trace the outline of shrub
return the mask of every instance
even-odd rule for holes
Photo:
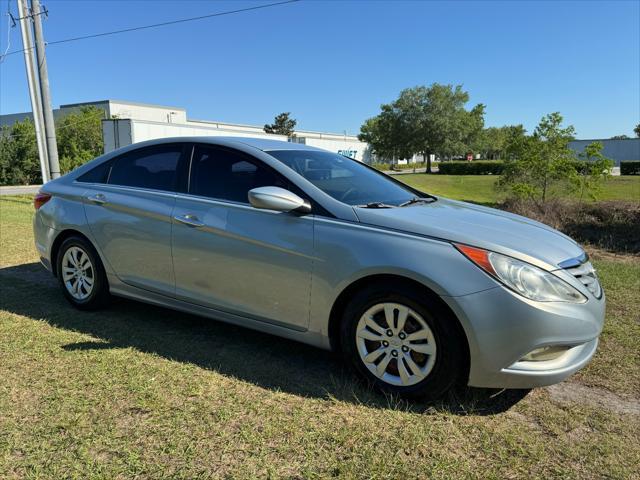
[[[374,163],[370,165],[370,166],[380,171],[386,171],[390,170],[390,164],[386,163]]]
[[[585,203],[572,200],[555,198],[541,205],[527,199],[507,199],[499,208],[534,219],[551,226],[570,236],[580,243],[584,243],[613,252],[636,254],[640,253],[640,206],[637,202],[617,201],[604,201]]]
[[[622,161],[620,164],[620,175],[640,175],[640,161]]]
[[[424,168],[426,165],[426,163],[409,163],[402,165],[398,164],[392,165],[389,163],[374,163],[370,165],[376,169],[380,171],[384,171],[395,170],[395,171],[402,170],[406,170],[416,168]]]
[[[438,166],[440,174],[451,175],[499,175],[503,172],[504,164],[502,161],[452,161],[450,162],[440,162]]]

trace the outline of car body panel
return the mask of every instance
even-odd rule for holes
[[[448,240],[483,248],[516,257],[546,269],[557,269],[560,262],[580,255],[583,251],[574,241],[557,231],[543,224],[523,217],[498,210],[443,198],[431,203],[419,203],[398,209],[357,209],[357,215],[363,223],[371,224]]]
[[[35,213],[34,224],[36,247],[44,265],[51,269],[54,245],[59,235],[72,230],[83,234],[94,244],[105,266],[111,293],[260,330],[325,348],[331,348],[329,321],[334,303],[351,284],[379,275],[393,275],[411,280],[436,293],[449,307],[464,330],[471,358],[469,385],[486,387],[523,388],[558,382],[586,364],[594,353],[604,320],[605,298],[596,299],[569,270],[560,268],[569,259],[582,257],[584,252],[573,240],[543,224],[497,210],[440,198],[435,202],[388,209],[356,208],[334,199],[269,154],[272,150],[313,148],[291,143],[237,138],[197,137],[164,139],[136,144],[106,154],[41,188],[54,196]],[[323,208],[308,215],[254,209],[250,206],[199,198],[179,192],[170,193],[78,182],[77,178],[98,164],[130,150],[149,145],[177,142],[206,143],[237,149],[269,165],[302,190],[309,200]],[[586,303],[532,302],[512,292],[467,259],[455,246],[456,241],[510,255],[550,271],[585,294]],[[521,359],[534,348],[557,344],[573,347],[557,363],[531,365]],[[195,229],[175,221],[175,216],[193,213],[204,223]],[[107,204],[98,206],[85,200],[99,191],[109,198]]]
[[[272,323],[288,325],[294,328],[306,330],[309,318],[309,302],[314,253],[313,248],[313,217],[304,217],[293,214],[257,209],[249,206],[183,195],[177,199],[174,217],[187,214],[195,215],[205,226],[196,228],[174,221],[172,242],[177,298],[197,304],[265,319]]]
[[[93,185],[84,192],[83,201],[88,224],[97,245],[110,264],[114,272],[122,281],[131,285],[167,295],[173,295],[175,288],[173,268],[171,257],[171,243],[172,214],[175,202],[175,195],[170,193],[106,185]],[[105,203],[97,205],[88,199],[98,194],[103,195]]]
[[[553,366],[546,379],[538,368],[515,371],[508,368],[535,349],[551,345],[568,345],[575,346],[586,345],[597,339],[602,330],[605,308],[605,298],[599,300],[592,297],[584,304],[572,304],[560,302],[535,302],[524,298],[505,288],[498,288],[459,297],[442,297],[454,312],[464,327],[468,339],[470,354],[474,360],[470,366],[469,385],[480,387],[494,387],[505,384],[513,388],[521,388],[548,385],[557,381],[556,373],[565,369],[568,375],[574,372],[571,368],[584,359],[568,356],[565,363]],[[526,377],[527,373],[531,374],[528,384]],[[508,383],[512,376],[515,383]]]

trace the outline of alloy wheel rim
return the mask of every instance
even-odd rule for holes
[[[77,300],[84,300],[91,295],[95,282],[94,269],[88,254],[84,250],[76,246],[68,248],[63,257],[62,264],[62,276],[65,287],[70,295]]]
[[[428,376],[435,364],[437,347],[434,335],[424,318],[406,305],[386,302],[374,305],[361,316],[356,329],[356,341],[359,355],[363,363],[374,376],[388,384],[405,387],[417,384]]]

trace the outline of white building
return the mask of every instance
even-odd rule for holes
[[[86,106],[94,106],[105,111],[105,118],[102,125],[105,153],[133,143],[159,138],[182,136],[243,136],[275,139],[300,143],[321,148],[348,156],[367,163],[371,162],[371,153],[368,144],[359,141],[356,136],[340,134],[296,130],[291,138],[284,136],[264,133],[262,126],[235,124],[223,122],[189,119],[184,108],[115,100],[97,101],[63,105],[54,111],[54,117],[60,117]],[[0,116],[0,125],[10,124],[31,116],[30,112]]]

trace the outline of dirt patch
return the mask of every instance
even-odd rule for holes
[[[580,242],[595,246],[600,249],[610,252],[639,255],[640,251],[640,202],[634,201],[620,201],[580,202],[556,199],[541,205],[537,205],[532,202],[512,200],[505,201],[499,208],[537,220],[559,230]]]
[[[620,414],[625,414],[640,415],[640,399],[636,398],[625,398],[603,389],[570,382],[564,382],[546,388],[552,400],[562,404],[582,404],[602,408]]]

